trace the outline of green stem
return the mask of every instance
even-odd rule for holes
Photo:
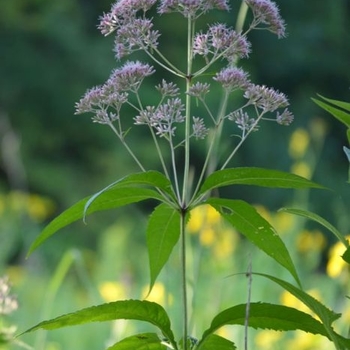
[[[263,111],[258,117],[254,123],[247,132],[246,134],[242,135],[240,142],[239,142],[235,148],[228,157],[227,159],[220,169],[221,170],[225,169],[228,164],[232,158],[236,153],[253,130],[255,129],[259,122],[262,118],[265,113]]]
[[[187,293],[187,288],[186,265],[186,237],[185,232],[186,218],[186,210],[182,210],[180,218],[181,218],[180,226],[181,252],[181,282],[182,292],[183,314],[183,350],[187,350],[188,325],[188,316]]]
[[[191,132],[190,128],[191,124],[190,122],[191,104],[191,96],[188,94],[186,94],[186,99],[185,132],[185,153],[184,176],[183,183],[182,204],[181,202],[182,208],[185,208],[188,196],[189,182],[190,152],[190,136]],[[187,56],[187,65],[186,88],[186,92],[188,91],[191,85],[192,75],[192,64],[193,56],[192,47],[194,28],[194,21],[190,16],[188,19],[188,28],[187,45],[188,49]]]
[[[131,156],[135,161],[139,167],[144,173],[146,170],[138,159],[137,157],[130,148],[125,141],[123,137],[116,129],[112,123],[111,121],[109,124],[108,124],[113,131],[118,137],[121,142]]]
[[[248,6],[245,1],[246,0],[242,0],[242,1],[238,14],[236,24],[236,28],[235,28],[238,33],[242,31],[246,18],[248,10]]]

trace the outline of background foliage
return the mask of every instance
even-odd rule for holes
[[[145,216],[153,208],[148,204],[132,208],[132,222],[128,209],[90,219],[86,228],[79,222],[49,242],[28,261],[23,260],[29,245],[41,228],[44,221],[81,198],[97,191],[106,185],[135,169],[110,132],[102,126],[92,124],[87,116],[74,116],[74,105],[89,86],[97,85],[105,81],[115,64],[110,37],[103,38],[95,28],[98,16],[109,9],[111,1],[67,0],[54,0],[49,2],[40,0],[0,0],[0,78],[0,127],[1,149],[0,178],[0,240],[0,271],[11,274],[20,297],[33,307],[17,314],[17,323],[23,328],[41,319],[36,310],[45,293],[50,276],[70,246],[78,245],[86,248],[81,251],[73,251],[70,262],[76,261],[64,289],[59,293],[61,302],[51,306],[54,315],[91,304],[91,299],[101,300],[106,281],[125,282],[119,292],[116,282],[108,287],[116,293],[126,293],[130,297],[139,297],[148,278],[141,259],[126,259],[131,255],[121,249],[133,234],[133,252],[137,257],[145,256],[143,229]],[[277,1],[287,25],[288,37],[280,42],[267,32],[250,37],[254,50],[249,61],[243,63],[253,76],[254,81],[272,86],[288,94],[296,120],[291,127],[283,129],[267,125],[247,142],[236,159],[237,165],[262,166],[284,170],[294,169],[333,189],[334,192],[325,191],[309,194],[265,190],[253,191],[244,187],[244,197],[258,204],[262,203],[272,210],[295,200],[328,219],[344,233],[349,234],[347,170],[348,163],[342,151],[346,138],[343,127],[309,100],[317,93],[340,100],[349,101],[350,72],[349,68],[350,48],[350,4],[348,0],[296,1]],[[304,273],[313,273],[317,278],[323,278],[328,257],[327,246],[333,242],[324,231],[325,242],[319,250],[313,251],[307,244],[308,234],[289,237],[292,244],[303,239],[299,249],[296,243],[300,266],[307,266]],[[163,44],[173,58],[183,56],[183,45],[177,36],[181,34],[177,16],[169,16],[166,27],[161,31],[171,33],[172,40]],[[136,128],[135,133],[140,150],[151,166],[154,162],[151,145]],[[232,16],[240,1],[232,0],[232,12],[228,14],[212,14],[211,21],[219,20],[221,16]],[[99,341],[87,338],[86,343],[97,349]],[[236,263],[238,271],[244,271],[246,264],[238,259]],[[105,328],[100,334],[102,339],[108,337],[109,330]],[[78,349],[84,343],[78,342],[67,347]],[[76,300],[67,297],[73,288]],[[294,232],[303,232],[299,223]],[[311,226],[304,228],[312,232],[317,228]],[[91,286],[96,282],[101,288],[97,290]],[[157,81],[163,77],[155,76],[151,80]],[[228,131],[227,148],[230,141]],[[101,233],[101,222],[105,224]]]

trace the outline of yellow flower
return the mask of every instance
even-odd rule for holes
[[[98,288],[100,293],[102,297],[106,302],[110,302],[118,300],[122,300],[126,298],[126,291],[125,286],[121,283],[109,281],[104,281],[106,282],[101,283]]]
[[[295,159],[299,159],[303,157],[305,154],[310,142],[310,138],[308,133],[305,129],[301,128],[297,128],[293,133],[290,140],[289,147],[289,153],[291,157]]]
[[[268,350],[272,348],[272,345],[279,341],[283,336],[283,334],[284,333],[271,330],[264,330],[259,332],[255,338],[255,343],[257,347],[257,348],[262,349],[268,349]]]
[[[150,294],[148,294],[149,290],[148,286],[144,287],[142,293],[142,299],[145,299],[149,301],[155,302],[161,305],[165,305],[166,301],[170,306],[173,302],[173,297],[170,293],[166,293],[166,292],[164,284],[160,282],[156,282],[154,285]]]
[[[27,206],[27,210],[28,214],[34,221],[41,222],[48,218],[53,212],[55,208],[53,201],[45,197],[42,197],[38,195],[34,194],[29,194],[28,197]]]
[[[300,311],[311,314],[310,313],[310,309],[296,297],[287,291],[283,291],[280,297],[281,303],[286,306],[292,307]],[[307,291],[307,293],[316,299],[320,301],[322,300],[319,290],[315,289],[310,289],[312,290]]]
[[[299,162],[294,163],[291,168],[291,172],[295,174],[303,177],[310,180],[312,173],[310,166],[306,162],[302,161],[297,161]]]
[[[338,277],[343,271],[344,270],[350,266],[343,260],[341,256],[343,255],[346,249],[344,245],[340,242],[335,243],[330,249],[329,254],[329,259],[328,261],[326,270],[328,275],[333,278]],[[347,236],[346,239],[350,239],[350,236]]]
[[[326,244],[326,240],[324,236],[320,231],[316,230],[312,231],[304,230],[298,235],[296,244],[298,251],[302,253],[306,253],[312,251],[321,251],[325,248]]]

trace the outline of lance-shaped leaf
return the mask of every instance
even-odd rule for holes
[[[196,350],[233,350],[237,349],[237,348],[234,343],[229,340],[215,334],[209,334],[196,348]]]
[[[350,103],[340,101],[326,98],[320,95],[317,95],[322,98],[322,99],[328,103],[326,103],[320,100],[312,98],[313,101],[322,108],[328,112],[344,124],[349,128],[350,126],[350,112]]]
[[[345,247],[349,247],[349,243],[341,233],[331,224],[320,216],[312,212],[306,210],[291,208],[281,208],[280,211],[281,211],[301,216],[307,218],[316,222],[320,224],[334,234],[345,246]]]
[[[329,338],[329,337],[322,323],[309,315],[296,309],[285,306],[265,303],[251,303],[249,306],[249,313],[247,316],[247,308],[246,304],[242,304],[232,307],[221,312],[214,318],[210,326],[203,334],[203,336],[199,343],[199,347],[204,342],[207,337],[220,328],[226,325],[245,325],[245,321],[248,316],[248,326],[257,329],[270,329],[278,331],[283,331],[300,330],[317,335],[318,334]],[[337,339],[339,339],[341,343],[349,346],[350,340],[344,338],[337,334]]]
[[[320,302],[299,288],[285,281],[270,275],[261,273],[253,273],[254,275],[261,276],[265,277],[278,284],[287,291],[294,295],[294,296],[308,307],[312,311],[318,316],[322,323],[327,333],[329,338],[333,340],[333,342],[337,344],[344,341],[333,331],[331,324],[342,315],[337,313],[336,313],[325,306]],[[350,339],[348,343],[350,345]]]
[[[159,328],[164,336],[173,344],[175,344],[174,336],[171,327],[170,321],[166,312],[160,305],[153,302],[137,300],[124,300],[104,304],[79,310],[75,312],[60,316],[56,318],[42,322],[27,330],[22,334],[28,333],[39,329],[52,330],[65,327],[85,324],[88,323],[109,321],[123,319],[144,321],[150,323]]]
[[[168,348],[164,345],[163,345],[161,340],[156,333],[143,333],[128,337],[118,342],[107,349],[108,350],[167,350]]]
[[[91,196],[85,205],[84,210],[84,222],[85,220],[85,216],[91,204],[102,194],[114,188],[118,187],[129,186],[133,187],[142,185],[143,186],[150,186],[156,188],[169,196],[174,199],[175,196],[172,190],[172,186],[170,180],[163,174],[159,172],[155,171],[148,171],[146,172],[136,173],[125,176],[125,177],[114,182],[95,194]]]
[[[242,167],[240,168],[236,168],[220,170],[217,171],[208,176],[201,187],[198,195],[202,195],[206,192],[215,188],[232,185],[253,185],[265,187],[284,188],[304,189],[307,188],[326,188],[322,186],[297,175],[280,171],[261,168]]]
[[[162,203],[155,209],[149,219],[147,229],[147,244],[149,256],[150,272],[150,289],[152,289],[157,277],[169,258],[171,253],[179,238],[180,234],[180,215],[178,211],[166,204]]]
[[[152,199],[163,200],[163,197],[159,193],[154,190],[143,188],[127,188],[123,187],[119,188],[113,188],[106,191],[96,198],[87,211],[86,215],[90,215],[94,212],[106,210],[115,208],[142,201],[148,199]],[[48,224],[32,244],[29,250],[28,255],[29,255],[46,240],[60,229],[84,217],[84,207],[91,197],[87,197],[66,210]]]
[[[217,198],[210,198],[205,202],[211,205],[234,227],[246,237],[255,245],[271,257],[278,263],[289,271],[300,286],[300,281],[294,265],[287,249],[285,245],[275,230],[256,210],[253,206],[241,200],[233,200]]]

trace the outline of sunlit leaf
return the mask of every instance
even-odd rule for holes
[[[236,168],[220,170],[217,171],[208,176],[201,187],[198,195],[200,195],[215,188],[232,185],[253,185],[265,187],[284,188],[304,189],[307,188],[324,188],[324,187],[309,180],[294,174],[280,171],[260,168],[241,167],[243,168]]]
[[[210,327],[205,331],[199,345],[204,342],[207,337],[220,328],[226,325],[244,325],[247,317],[248,317],[248,326],[257,329],[269,329],[279,331],[283,331],[300,330],[317,335],[318,334],[329,338],[329,337],[322,323],[309,315],[296,309],[285,306],[265,303],[251,303],[249,306],[249,313],[247,316],[247,308],[246,304],[241,304],[227,309],[219,313],[213,320]],[[337,338],[344,344],[349,345],[350,340],[344,338],[337,334]]]
[[[203,342],[200,343],[198,347],[196,347],[196,350],[233,350],[237,349],[237,348],[233,342],[229,341],[229,340],[215,334],[210,334],[205,338]]]
[[[119,207],[149,199],[156,199],[161,201],[163,199],[161,195],[154,190],[143,188],[126,188],[122,187],[120,188],[113,188],[103,193],[90,205],[86,215],[92,214],[93,212],[102,211]],[[32,244],[29,250],[28,255],[29,255],[46,240],[60,229],[84,217],[84,208],[90,197],[87,197],[66,210],[48,224]]]
[[[119,187],[127,186],[134,187],[142,185],[145,186],[150,186],[158,189],[169,195],[172,198],[174,198],[174,194],[171,187],[171,183],[169,179],[161,173],[156,171],[146,171],[148,172],[135,173],[125,176],[125,177],[114,182],[95,194],[91,196],[85,205],[84,210],[84,217],[93,201],[102,194],[114,188]]]
[[[123,319],[144,321],[152,324],[160,329],[162,333],[171,343],[175,343],[174,336],[171,328],[170,321],[166,312],[161,306],[153,302],[137,300],[126,300],[122,301],[118,301],[82,309],[75,312],[60,316],[56,318],[42,322],[27,330],[22,334],[28,333],[39,329],[52,330],[64,327],[86,324],[87,323],[109,321]]]
[[[179,238],[180,232],[180,215],[178,211],[166,204],[162,203],[155,209],[149,219],[147,229],[147,244],[149,256],[150,270],[150,290],[153,286],[157,277],[169,258],[171,253]]]
[[[118,342],[107,349],[108,350],[165,350],[169,348],[162,344],[157,334],[153,333],[143,333],[128,337]]]
[[[299,288],[285,281],[270,275],[261,273],[254,273],[254,275],[262,276],[271,280],[278,284],[287,291],[294,295],[295,297],[303,303],[313,312],[318,316],[322,323],[325,329],[328,338],[332,340],[333,342],[338,344],[339,342],[343,345],[347,344],[348,347],[350,345],[350,341],[343,338],[335,333],[331,325],[334,321],[338,319],[341,315],[329,309],[320,302],[314,298],[310,295]]]
[[[271,257],[282,266],[288,270],[300,286],[300,281],[294,265],[287,249],[285,245],[275,230],[256,210],[252,205],[240,200],[233,200],[217,198],[208,198],[207,203],[211,205],[234,227],[251,241],[255,245]]]
[[[349,246],[349,243],[341,233],[331,224],[320,216],[312,212],[306,210],[290,208],[281,208],[280,211],[281,211],[305,217],[316,222],[320,224],[331,232],[347,247]]]

